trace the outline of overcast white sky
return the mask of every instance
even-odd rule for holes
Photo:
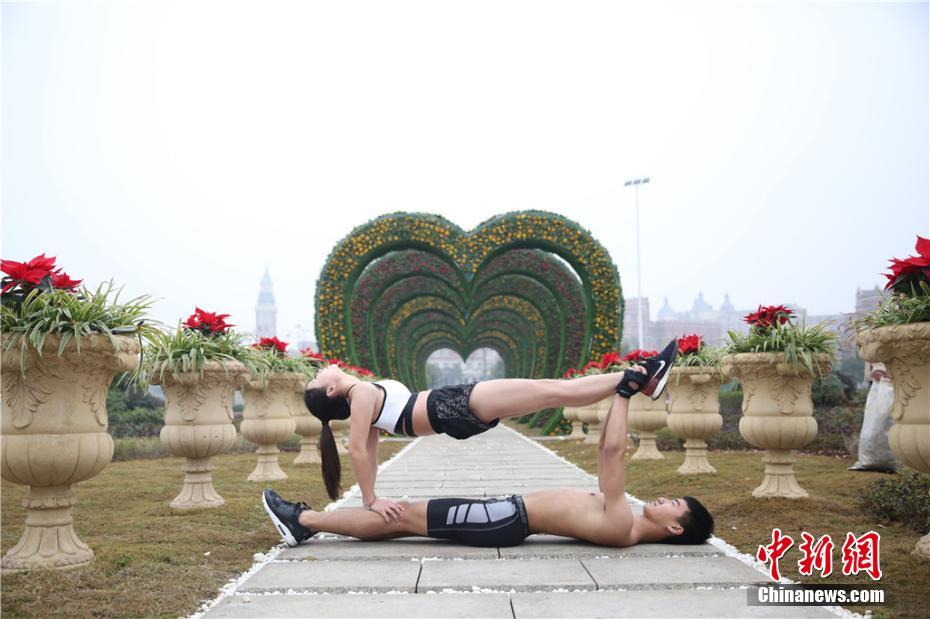
[[[636,296],[634,200],[622,181],[643,174],[654,179],[640,194],[644,292],[656,313],[665,296],[676,310],[687,309],[699,291],[717,308],[727,291],[738,309],[764,303],[798,302],[815,314],[853,311],[855,288],[879,285],[888,258],[912,253],[915,235],[930,233],[928,185],[928,4],[513,2],[188,2],[2,3],[2,257],[21,261],[47,251],[72,275],[94,285],[112,277],[131,294],[150,293],[158,298],[153,315],[172,325],[195,307],[231,313],[234,322],[251,331],[261,275],[269,267],[279,308],[278,335],[294,337],[296,325],[312,325],[314,284],[331,246],[359,223],[394,210],[438,212],[467,229],[500,212],[533,208],[559,212],[583,224],[612,253],[627,297]]]

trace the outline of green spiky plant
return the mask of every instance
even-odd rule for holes
[[[228,362],[241,362],[254,376],[268,373],[268,360],[262,353],[246,344],[247,335],[233,332],[230,328],[235,325],[226,324],[225,319],[229,315],[206,312],[196,307],[195,312],[184,322],[179,324],[177,329],[155,332],[145,350],[145,362],[134,376],[136,382],[144,385],[155,380],[160,383],[166,371],[172,372],[174,376],[188,372],[199,372],[202,378],[205,365],[208,361],[220,361],[225,368]]]
[[[115,335],[135,335],[141,339],[148,339],[158,332],[155,322],[148,320],[146,314],[154,301],[147,295],[141,295],[124,302],[119,299],[122,288],[114,289],[113,280],[98,285],[94,291],[78,284],[83,280],[73,280],[54,264],[55,258],[43,254],[23,263],[9,260],[2,260],[3,277],[0,298],[0,328],[5,337],[4,357],[18,347],[21,373],[25,376],[26,364],[30,348],[40,356],[44,355],[45,342],[49,335],[60,336],[57,353],[60,357],[72,339],[79,354],[82,339],[94,335],[105,335],[116,350],[118,345]]]
[[[822,366],[813,362],[816,355],[824,354],[834,358],[838,347],[838,335],[829,329],[829,320],[808,327],[804,319],[799,325],[791,321],[795,314],[788,308],[779,304],[778,306],[759,306],[758,311],[745,316],[745,321],[751,325],[749,332],[745,334],[732,331],[727,332],[731,342],[724,349],[725,354],[750,353],[781,353],[781,360],[797,372],[802,368],[808,372],[817,376],[823,377]]]
[[[875,309],[856,318],[853,322],[854,330],[859,332],[880,327],[915,323],[920,322],[930,322],[930,284],[921,281],[914,289],[912,294],[895,294],[882,301]]]

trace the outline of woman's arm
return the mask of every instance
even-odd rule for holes
[[[377,498],[374,489],[378,466],[377,450],[378,444],[378,428],[371,426],[377,394],[376,388],[369,384],[363,384],[353,390],[353,397],[350,403],[351,408],[350,423],[349,450],[350,461],[362,494],[363,507],[379,513],[387,522],[392,522],[399,518],[404,509],[401,505],[391,500]]]
[[[376,477],[379,464],[378,452],[380,428],[372,426],[370,430],[366,445],[371,469],[371,475],[374,480]]]
[[[375,387],[367,384],[361,384],[354,388],[350,404],[351,412],[350,419],[349,454],[351,465],[362,494],[363,505],[367,507],[373,503],[376,498],[374,488],[377,469],[377,459],[371,457],[368,446],[376,396]]]

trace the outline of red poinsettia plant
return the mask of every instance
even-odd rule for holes
[[[334,357],[329,358],[325,356],[320,352],[315,352],[309,347],[301,350],[301,355],[310,365],[316,369],[321,369],[329,365],[335,365],[341,368],[345,372],[359,378],[368,379],[373,379],[376,375],[366,368],[349,364],[338,358]]]
[[[701,367],[719,367],[722,356],[722,349],[707,346],[700,334],[693,333],[681,336],[677,339],[678,345],[678,356],[676,360],[676,365],[680,366]]]
[[[890,290],[895,293],[910,296],[921,294],[926,294],[925,285],[930,285],[930,239],[917,236],[915,248],[917,255],[901,259],[895,258],[891,259],[890,273],[883,274],[888,280],[884,290]]]
[[[288,343],[280,340],[276,337],[264,337],[259,340],[259,342],[252,344],[253,348],[272,351],[281,356],[286,355],[287,347]]]
[[[854,320],[855,329],[860,332],[869,329],[897,325],[930,322],[930,239],[917,236],[916,249],[917,255],[901,259],[891,258],[890,273],[884,274],[888,281],[884,289],[893,292],[872,311],[862,314]]]
[[[838,344],[838,334],[830,328],[831,321],[825,321],[808,326],[805,319],[799,325],[792,321],[795,316],[791,309],[783,305],[759,305],[757,311],[744,316],[744,321],[751,326],[747,334],[728,330],[729,341],[723,352],[727,354],[752,353],[780,353],[771,358],[781,360],[788,364],[797,372],[802,368],[811,373],[822,374],[823,365],[819,362],[815,363],[815,355],[835,356]]]
[[[82,280],[74,280],[60,268],[55,265],[56,257],[46,257],[44,253],[26,262],[19,262],[12,260],[0,260],[0,270],[6,274],[2,279],[2,294],[4,300],[21,299],[34,290],[41,291],[55,289],[74,291]]]
[[[186,319],[181,325],[185,328],[194,331],[198,331],[205,336],[220,335],[224,335],[228,333],[229,329],[236,325],[226,323],[225,320],[231,314],[220,314],[212,312],[207,312],[195,306],[195,312]]]
[[[322,361],[326,361],[322,353],[314,351],[309,347],[308,347],[301,350],[300,353],[303,356],[309,359],[317,360]]]
[[[312,368],[319,370],[326,366],[328,363],[325,357],[319,352],[314,351],[309,346],[300,351],[300,357]]]
[[[630,365],[638,364],[648,358],[656,356],[660,353],[655,350],[651,350],[635,349],[623,357],[622,356],[622,361]]]
[[[698,334],[688,334],[678,338],[678,353],[682,356],[697,353],[703,345],[703,338]]]
[[[744,317],[745,322],[751,325],[751,329],[762,330],[767,330],[776,325],[782,325],[790,322],[795,316],[791,309],[783,305],[771,305],[765,306],[759,305],[757,311],[751,313]]]
[[[0,260],[0,269],[4,274],[0,281],[0,328],[6,343],[4,353],[19,347],[21,374],[26,375],[26,361],[29,348],[42,352],[48,335],[59,336],[58,355],[62,354],[69,341],[73,341],[77,354],[81,352],[80,339],[89,334],[105,335],[116,349],[119,345],[114,336],[133,334],[141,338],[149,338],[156,330],[155,323],[145,316],[153,301],[146,294],[127,301],[119,301],[120,288],[115,290],[112,280],[98,285],[95,289],[77,288],[83,280],[73,279],[55,264],[56,258],[43,253],[27,261]]]
[[[362,367],[351,365],[347,365],[343,367],[344,371],[350,374],[353,374],[360,378],[366,378],[364,379],[374,378],[374,373],[367,369]]]

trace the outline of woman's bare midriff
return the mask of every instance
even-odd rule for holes
[[[412,413],[414,433],[419,436],[435,434],[435,433],[428,419],[427,408],[427,400],[430,390],[418,392]]]

